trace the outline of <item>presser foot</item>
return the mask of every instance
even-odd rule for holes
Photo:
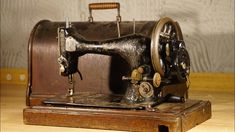
[[[68,77],[69,86],[68,91],[68,95],[66,96],[71,97],[74,95],[74,90],[75,82],[73,76],[73,74],[70,74]]]
[[[69,89],[68,92],[67,96],[70,97],[72,97],[74,94],[74,90],[73,89]]]

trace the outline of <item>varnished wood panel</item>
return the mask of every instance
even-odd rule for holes
[[[1,131],[5,132],[14,132],[19,131],[30,132],[34,131],[35,132],[50,132],[54,131],[59,132],[63,132],[67,131],[72,132],[110,132],[110,130],[85,129],[81,128],[56,127],[46,126],[23,125],[23,116],[22,111],[25,106],[25,87],[21,85],[1,85]],[[188,132],[204,132],[208,131],[215,132],[234,132],[234,93],[232,92],[227,92],[219,91],[221,92],[205,91],[198,91],[190,90],[189,98],[194,99],[210,100],[212,104],[212,118],[209,120],[197,126]]]
[[[72,127],[93,128],[104,129],[119,130],[132,131],[147,132],[151,131],[156,132],[165,132],[162,127],[163,126],[171,132],[184,132],[207,120],[211,117],[211,106],[210,102],[206,101],[193,100],[189,100],[184,103],[167,103],[161,104],[155,107],[156,111],[152,112],[144,110],[134,110],[112,109],[105,109],[83,108],[74,108],[52,107],[37,107],[28,108],[24,109],[24,122],[27,124],[32,125],[67,126]]]

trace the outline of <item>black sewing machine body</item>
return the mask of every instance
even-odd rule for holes
[[[57,105],[88,106],[97,107],[120,108],[150,109],[154,106],[165,101],[184,102],[187,97],[187,91],[188,87],[187,83],[188,79],[190,63],[188,53],[187,53],[183,39],[176,38],[183,35],[182,34],[178,35],[180,30],[179,26],[175,24],[175,22],[169,18],[163,18],[160,23],[166,21],[168,22],[163,24],[160,34],[155,34],[154,30],[151,36],[152,37],[133,32],[122,36],[120,34],[116,37],[110,39],[96,40],[90,40],[85,37],[79,32],[78,27],[69,25],[68,27],[58,27],[57,34],[59,54],[58,59],[58,68],[61,76],[68,76],[69,81],[68,89],[68,93],[61,97],[50,98],[43,101],[44,104]],[[124,71],[119,78],[122,87],[117,88],[116,91],[121,90],[120,94],[112,93],[110,95],[104,95],[101,92],[96,94],[102,94],[97,97],[92,94],[94,94],[91,90],[92,96],[78,92],[75,89],[73,77],[77,72],[80,77],[81,81],[83,81],[82,72],[79,71],[78,62],[79,58],[87,54],[99,54],[117,57],[125,63],[125,67],[115,67],[122,71]],[[177,87],[169,92],[164,92],[168,85],[174,85]],[[153,38],[154,35],[164,35],[156,42]],[[156,54],[162,58],[156,60]],[[157,65],[153,65],[155,61],[159,61]],[[160,24],[155,22],[155,28]],[[86,101],[85,97],[93,101]],[[87,26],[93,25],[93,23],[88,23]],[[101,98],[105,96],[108,96],[108,99]],[[176,89],[179,84],[180,89]],[[158,47],[157,52],[154,48]],[[160,64],[161,67],[156,67]]]
[[[211,112],[210,102],[198,101],[186,101],[188,97],[190,66],[190,60],[179,24],[175,21],[169,18],[162,18],[157,21],[122,21],[119,13],[120,7],[119,3],[97,3],[89,5],[90,15],[89,22],[52,22],[47,20],[43,20],[37,23],[31,33],[29,41],[29,80],[26,97],[27,108],[23,110],[25,124],[32,124],[94,128],[135,131],[157,131],[167,130],[174,131],[185,131],[210,118]],[[118,9],[117,21],[112,21],[98,22],[94,21],[90,11],[93,9],[114,9]]]

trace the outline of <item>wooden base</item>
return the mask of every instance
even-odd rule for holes
[[[152,131],[163,132],[167,131],[174,132],[182,132],[186,131],[203,122],[211,118],[211,103],[208,101],[189,100],[184,103],[164,103],[157,106],[155,108],[156,111],[138,110],[112,109],[95,108],[75,107],[63,107],[41,106],[35,106],[24,109],[24,120],[25,124],[38,125],[63,126],[70,127],[92,128],[105,129],[119,130],[132,131]]]

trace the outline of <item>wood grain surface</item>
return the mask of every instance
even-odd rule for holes
[[[79,128],[58,127],[46,126],[24,125],[23,122],[23,108],[25,108],[25,90],[26,86],[20,85],[1,85],[1,132],[14,132],[19,131],[30,132],[34,131],[35,132],[49,132],[54,131],[59,132],[63,132],[67,131],[72,132],[109,132],[110,130],[87,129]],[[206,132],[210,131],[217,132],[234,132],[234,91],[223,92],[221,91],[219,92],[194,90],[190,90],[189,97],[192,99],[210,100],[212,103],[212,118],[188,131],[191,132]]]
[[[112,2],[120,2],[122,20],[132,21],[134,18],[136,21],[143,20],[147,21],[150,20],[157,20],[161,17],[166,16],[170,17],[178,21],[182,29],[184,37],[191,59],[192,71],[197,72],[234,72],[234,0],[155,0],[130,0],[126,1],[116,0],[112,0]],[[72,21],[88,21],[88,4],[94,2],[110,2],[110,0],[16,0],[1,0],[1,47],[0,51],[1,55],[1,60],[0,67],[9,68],[27,68],[27,43],[30,32],[35,24],[40,20],[45,19],[56,21],[64,21],[67,16]],[[116,19],[116,10],[111,10],[107,11],[93,11],[94,21],[112,21]]]

